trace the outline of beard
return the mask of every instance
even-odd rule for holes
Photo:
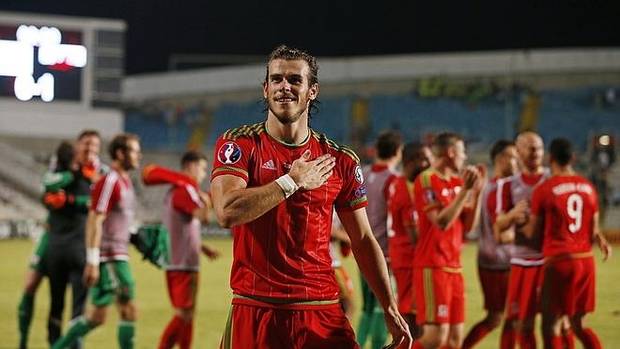
[[[131,160],[127,154],[126,155],[121,163],[123,170],[128,171],[136,169],[136,167]]]
[[[267,102],[267,107],[270,113],[271,113],[277,118],[279,122],[286,125],[294,123],[298,121],[304,114],[308,112],[309,105],[309,101],[306,100],[305,107],[300,107],[304,104],[303,97],[300,103],[286,106],[279,105],[277,101],[270,99]]]

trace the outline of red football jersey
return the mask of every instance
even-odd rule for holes
[[[299,145],[287,145],[268,135],[264,122],[229,130],[216,141],[212,179],[222,175],[234,175],[246,181],[248,188],[262,186],[272,182],[289,171],[293,161],[299,158],[307,150],[311,150],[311,160],[328,152],[336,158],[336,166],[326,185],[310,191],[300,190],[274,208],[252,222],[233,227],[233,263],[231,273],[231,286],[234,294],[293,300],[328,300],[338,299],[339,289],[334,276],[329,249],[333,211],[355,210],[367,206],[366,191],[359,162],[354,152],[311,130],[308,139]]]
[[[534,190],[532,200],[532,214],[544,221],[543,255],[547,257],[561,254],[586,252],[591,250],[593,229],[593,218],[598,209],[598,202],[596,190],[590,182],[581,176],[575,175],[571,176],[552,176]]]
[[[418,238],[414,255],[414,267],[446,267],[457,268],[461,267],[460,254],[462,246],[464,225],[461,217],[457,218],[446,230],[442,230],[428,219],[427,213],[433,210],[440,210],[450,204],[462,188],[463,182],[461,178],[456,176],[449,178],[444,178],[433,169],[429,168],[420,174],[414,182],[414,197],[415,207],[418,217]]]
[[[392,268],[411,268],[413,261],[413,252],[414,246],[409,235],[408,231],[415,226],[415,213],[413,201],[413,183],[408,181],[405,177],[399,177],[392,181],[389,187],[387,228],[388,226],[388,248],[390,260],[390,264]]]

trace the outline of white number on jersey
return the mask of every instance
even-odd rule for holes
[[[568,228],[571,233],[575,233],[580,230],[582,225],[583,209],[583,199],[579,194],[573,193],[568,197],[567,204],[567,212],[568,216],[574,220],[574,222],[569,224]]]

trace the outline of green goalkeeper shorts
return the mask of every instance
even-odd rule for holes
[[[112,303],[115,299],[120,303],[126,303],[134,298],[135,292],[135,284],[128,261],[109,261],[103,262],[99,265],[100,274],[98,282],[91,288],[90,293],[92,304],[98,307],[106,306]]]

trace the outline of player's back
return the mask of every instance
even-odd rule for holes
[[[598,210],[597,195],[593,185],[583,177],[576,175],[568,176],[554,176],[545,181],[540,187],[535,190],[532,202],[532,210],[539,218],[544,220],[544,232],[543,253],[546,257],[574,253],[587,252],[591,250],[591,245],[593,229],[593,221],[595,214]]]

